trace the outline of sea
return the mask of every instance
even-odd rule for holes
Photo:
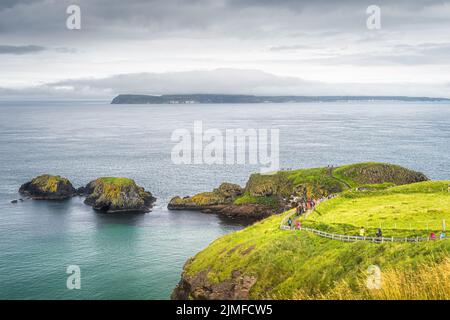
[[[227,219],[216,215],[190,211],[169,211],[166,204],[176,195],[184,196],[211,190],[226,181],[244,186],[249,175],[262,169],[260,163],[180,163],[173,158],[176,132],[193,132],[195,123],[201,123],[204,129],[224,133],[230,129],[275,130],[279,133],[277,158],[281,170],[375,161],[395,163],[424,173],[431,179],[450,179],[450,104],[442,102],[417,102],[373,101],[320,103],[246,104],[112,105],[106,101],[0,101],[0,299],[167,299],[178,282],[185,262],[217,238],[245,227],[247,222]],[[25,199],[13,205],[12,200],[23,198],[18,192],[20,185],[43,173],[66,176],[77,188],[101,176],[131,177],[158,199],[151,213],[143,214],[107,214],[96,212],[78,197],[63,201],[41,201]],[[79,268],[79,289],[70,286],[73,266]]]

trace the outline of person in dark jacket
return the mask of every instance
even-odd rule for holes
[[[378,228],[377,231],[376,236],[379,238],[383,237],[382,236],[382,232],[381,228]]]

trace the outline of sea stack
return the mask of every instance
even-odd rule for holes
[[[39,176],[24,184],[19,188],[19,193],[23,194],[33,199],[38,200],[61,200],[66,199],[72,197],[76,194],[76,190],[68,179],[60,176],[57,176],[45,174]]]
[[[94,210],[100,211],[106,213],[143,213],[150,212],[154,202],[156,201],[152,194],[136,184],[134,180],[128,178],[118,177],[102,177],[90,182],[87,186],[78,191],[86,196],[85,204],[92,206]]]

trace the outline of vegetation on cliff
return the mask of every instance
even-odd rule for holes
[[[85,187],[83,191],[87,197],[86,198],[85,203],[92,206],[94,209],[108,213],[119,212],[149,212],[155,200],[151,193],[136,184],[134,180],[121,177],[102,177],[91,182]]]
[[[200,209],[208,206],[224,204],[231,204],[236,198],[242,194],[242,189],[239,185],[225,182],[211,192],[205,192],[197,194],[191,197],[186,197],[182,198],[178,196],[171,199],[169,205],[169,209],[175,209],[179,207],[187,209],[191,208],[194,209]]]
[[[272,216],[245,229],[219,238],[208,247],[186,263],[181,281],[173,293],[173,298],[203,299],[240,297],[254,299],[274,298],[279,299],[450,299],[450,265],[450,239],[415,243],[372,243],[363,241],[352,243],[347,243],[320,237],[302,230],[280,230],[279,226],[285,214]],[[350,189],[334,199],[321,203],[313,214],[302,223],[353,233],[368,220],[378,227],[380,221],[387,229],[382,232],[405,232],[419,234],[441,231],[441,223],[425,225],[424,221],[450,221],[450,194],[447,189],[450,181],[423,182],[389,188],[390,184]],[[367,289],[368,269],[372,264],[381,268],[381,289]],[[342,174],[349,184],[357,179]],[[406,182],[402,179],[391,179],[391,183]],[[359,180],[358,184],[381,180]],[[404,223],[408,226],[407,230],[401,229]],[[398,229],[389,226],[396,223]],[[349,224],[354,229],[345,229]],[[244,282],[249,285],[243,287]]]
[[[252,174],[243,189],[236,185],[226,183],[212,192],[200,193],[191,197],[174,197],[169,204],[169,209],[190,209],[203,210],[215,205],[235,205],[235,206],[256,205],[270,213],[282,211],[288,209],[292,198],[308,199],[325,197],[331,194],[335,194],[356,187],[362,187],[373,184],[399,185],[428,180],[424,174],[395,165],[371,162],[332,168],[319,168],[279,171],[273,174]],[[224,185],[232,185],[236,192],[225,198],[220,188]],[[229,208],[236,209],[233,206]]]
[[[34,178],[31,181],[24,184],[20,187],[19,192],[28,196],[34,199],[41,200],[59,200],[69,198],[76,194],[76,190],[68,179],[63,177],[59,176],[45,174]]]

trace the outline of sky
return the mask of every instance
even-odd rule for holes
[[[208,93],[274,95],[394,95],[450,97],[450,1],[424,0],[370,0],[320,0],[310,1],[288,0],[148,0],[0,0],[0,99],[66,98],[71,99],[110,99],[121,93],[151,94]],[[81,9],[81,30],[71,30],[66,27],[67,7],[74,4]],[[366,10],[371,4],[380,7],[380,29],[369,29],[366,22],[370,15]]]

